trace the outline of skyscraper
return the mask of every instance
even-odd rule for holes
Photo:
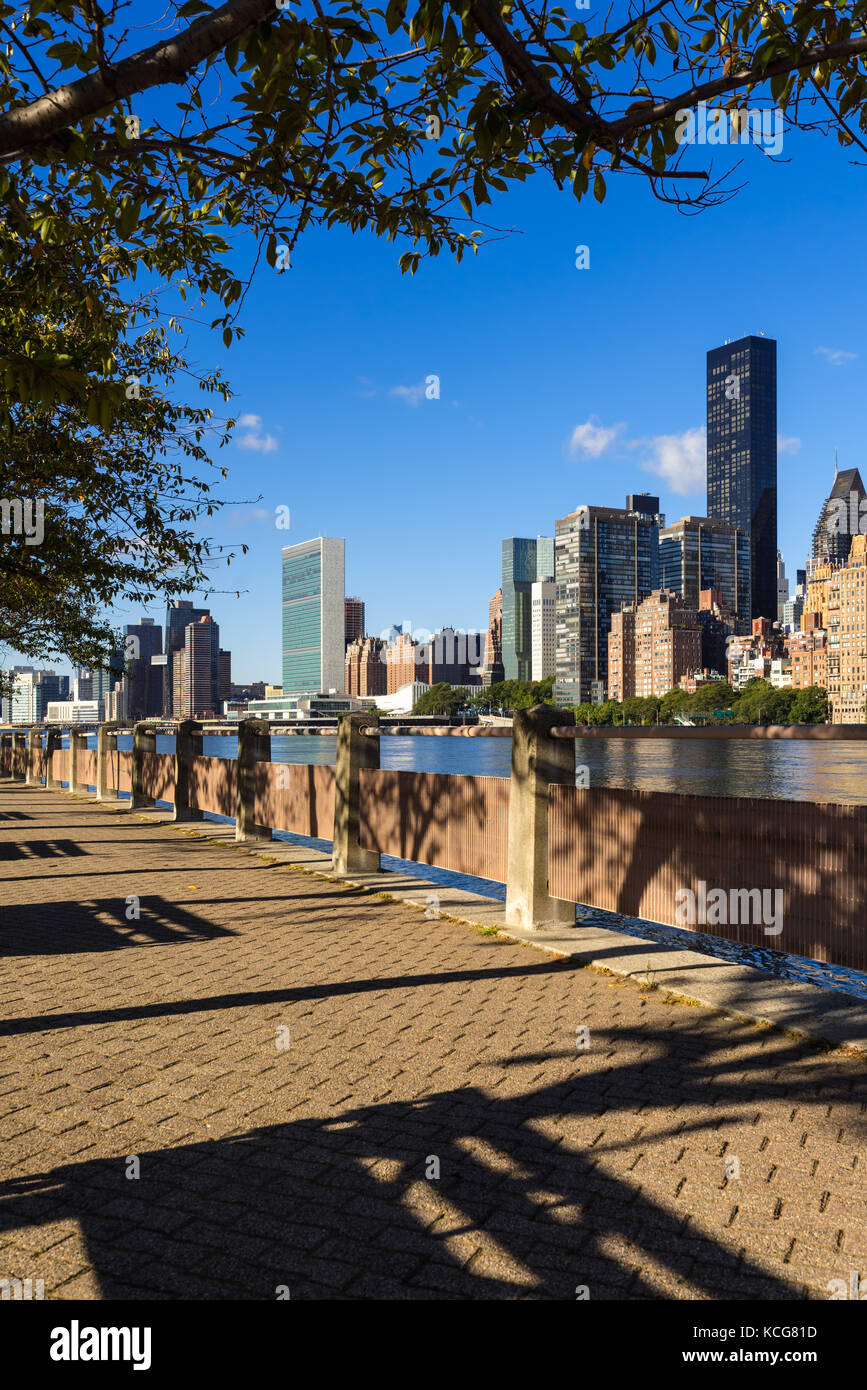
[[[352,696],[375,696],[387,693],[387,673],[385,661],[385,644],[382,639],[375,637],[359,637],[347,647],[345,658],[345,693]]]
[[[486,641],[484,668],[482,674],[482,684],[500,683],[503,679],[502,652],[502,589],[498,589],[489,602],[489,624]]]
[[[848,559],[853,536],[861,532],[861,503],[867,499],[867,493],[857,468],[836,472],[836,464],[834,484],[824,504],[813,533],[812,556],[814,560],[840,563]]]
[[[345,644],[347,648],[351,643],[364,636],[365,620],[365,606],[363,600],[355,596],[345,597]]]
[[[229,698],[231,677],[230,654],[219,648],[219,627],[208,614],[184,628],[184,649],[175,653],[173,664],[173,705],[175,718],[219,717],[223,700]]]
[[[680,595],[694,610],[699,608],[701,591],[706,590],[718,591],[722,602],[733,612],[740,631],[749,632],[751,620],[751,556],[749,531],[716,519],[688,516],[663,528],[659,536],[660,558],[660,587]]]
[[[163,713],[163,693],[160,667],[152,665],[152,657],[162,653],[162,632],[153,619],[143,618],[138,624],[128,624],[125,629],[127,644],[127,692],[125,717],[134,722]]]
[[[343,539],[320,537],[282,549],[282,635],[284,695],[344,690],[345,632],[345,543]]]
[[[601,698],[608,676],[608,639],[613,614],[629,603],[637,603],[659,587],[659,529],[665,518],[658,512],[651,514],[646,508],[659,505],[657,499],[640,498],[640,510],[584,506],[555,523],[556,632],[557,644],[554,694],[557,705],[570,706]]]
[[[776,558],[777,554],[777,437],[776,340],[749,335],[707,352],[707,515],[749,531],[751,551],[751,616],[777,618]]]
[[[556,586],[553,580],[535,582],[531,588],[531,680],[540,681],[555,675],[556,665]]]
[[[206,608],[195,608],[190,600],[173,600],[166,610],[166,628],[164,682],[164,715],[179,717],[174,709],[174,692],[176,685],[174,674],[174,660],[177,653],[183,651],[185,644],[185,630],[189,624],[196,623],[203,617],[210,616],[210,610]]]
[[[505,679],[531,680],[532,662],[532,585],[538,581],[552,580],[554,572],[554,538],[539,536],[535,538],[510,538],[502,541],[502,617],[501,634],[502,660]]]

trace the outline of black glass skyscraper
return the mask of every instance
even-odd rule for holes
[[[707,515],[750,531],[752,616],[777,620],[777,463],[776,340],[751,335],[707,352]]]

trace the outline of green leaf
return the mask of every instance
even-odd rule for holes
[[[660,28],[664,38],[669,48],[673,52],[677,52],[679,47],[679,36],[673,25],[668,20],[662,20],[660,24]]]
[[[603,203],[606,193],[606,186],[602,173],[597,171],[595,175],[593,192],[595,200],[600,203]]]

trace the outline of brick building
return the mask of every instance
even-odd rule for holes
[[[402,686],[419,680],[419,667],[416,662],[418,646],[409,633],[398,633],[385,650],[386,680],[386,694],[395,694]]]
[[[817,686],[827,689],[827,640],[825,632],[819,628],[810,631],[790,634],[786,642],[787,652],[791,662],[792,688],[802,689]]]
[[[815,566],[809,587],[805,619],[814,614],[811,625],[804,621],[804,631],[816,630],[816,624],[826,632],[827,689],[833,724],[865,723],[864,707],[867,696],[867,535],[852,535],[848,556],[838,564],[832,561]]]
[[[385,642],[375,637],[358,637],[347,649],[345,661],[345,686],[346,694],[352,696],[379,696],[387,693],[387,670],[384,658]]]
[[[677,686],[682,677],[701,668],[702,660],[701,632],[696,609],[668,590],[655,590],[638,605],[627,605],[612,617],[608,653],[608,696],[619,701],[631,697],[660,697]]]

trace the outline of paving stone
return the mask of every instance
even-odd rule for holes
[[[638,987],[444,919],[433,923],[408,904],[384,900],[233,847],[216,825],[200,836],[60,794],[0,782],[0,803],[24,819],[0,819],[0,845],[23,847],[25,857],[5,859],[0,936],[0,991],[7,1004],[0,1057],[0,1274],[44,1270],[48,1298],[275,1299],[277,1285],[289,1285],[292,1299],[571,1300],[581,1282],[598,1298],[784,1301],[826,1297],[827,1284],[858,1265],[867,1232],[861,1170],[865,1127],[863,1062],[702,1009],[673,1004]],[[83,851],[53,872],[37,847],[66,838]],[[570,1051],[576,1020],[588,1025],[596,1045],[587,1053]],[[121,909],[133,890],[147,909],[132,933]],[[280,1024],[290,1027],[290,1048],[279,1054],[274,1041]],[[723,1180],[732,1155],[740,1157],[741,1178]],[[131,1155],[140,1158],[140,1178],[126,1178]]]

